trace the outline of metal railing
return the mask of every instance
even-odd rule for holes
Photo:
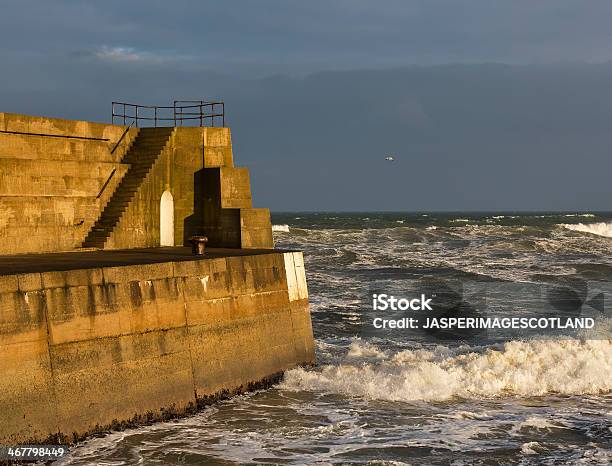
[[[222,127],[225,127],[224,102],[220,101],[215,102],[175,100],[172,106],[161,106],[141,105],[122,102],[112,102],[112,124],[133,125],[140,128],[143,124],[156,127],[161,126],[210,126],[215,127],[220,122]]]

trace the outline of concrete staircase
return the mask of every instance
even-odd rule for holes
[[[122,163],[131,165],[113,194],[110,200],[104,208],[100,216],[93,226],[82,244],[82,247],[90,247],[103,248],[108,238],[119,221],[142,183],[153,166],[159,155],[168,142],[174,128],[141,128],[132,145],[124,157]]]

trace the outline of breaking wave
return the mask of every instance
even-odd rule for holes
[[[340,394],[387,401],[442,401],[456,398],[467,399],[490,398],[514,396],[540,396],[548,394],[577,395],[605,394],[612,391],[612,340],[535,340],[508,342],[498,349],[490,348],[480,352],[465,347],[453,348],[438,346],[432,349],[405,350],[390,355],[355,341],[346,355],[338,365],[327,365],[316,371],[311,371],[300,368],[287,372],[281,388],[292,390],[302,390]]]
[[[575,224],[562,224],[561,226],[567,229],[574,231],[582,232],[596,235],[606,237],[612,238],[612,223],[607,223],[602,222],[598,223],[586,224],[581,223]]]
[[[272,231],[275,232],[284,232],[289,233],[290,231],[289,227],[287,224],[283,224],[281,225],[272,225]]]

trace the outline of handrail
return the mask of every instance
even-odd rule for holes
[[[114,153],[117,148],[124,138],[131,128],[133,126],[134,122],[132,122],[125,130],[113,148],[110,152],[112,154]]]
[[[58,138],[79,139],[85,140],[106,141],[110,141],[110,139],[106,138],[87,137],[83,136],[63,135],[54,134],[38,133],[26,132],[16,131],[0,130],[0,133],[8,134],[21,135],[39,136],[44,137],[54,137]]]
[[[111,172],[111,173],[106,181],[103,185],[101,189],[96,197],[96,199],[99,199],[103,193],[110,182],[115,173],[117,169],[115,166]]]
[[[148,105],[135,104],[124,102],[111,102],[120,105],[124,105],[133,107],[146,108],[170,109],[176,108],[174,106],[170,106]],[[195,108],[199,107],[203,104],[219,104],[223,102],[216,102],[194,101],[175,101],[178,102],[202,102],[202,104],[192,105],[183,105],[180,107],[187,108]]]
[[[214,127],[217,119],[221,119],[222,126],[225,126],[225,110],[223,101],[183,100],[174,100],[172,106],[141,105],[124,102],[112,102],[112,123],[115,124],[116,118],[125,125],[129,122],[137,127],[142,122],[153,122],[153,126],[157,127],[159,123],[172,122],[174,127],[178,125],[183,126],[185,122],[191,122],[198,121],[200,127],[209,125]]]

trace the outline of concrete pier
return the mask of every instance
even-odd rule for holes
[[[274,250],[269,211],[252,207],[248,170],[234,167],[229,128],[139,128],[0,113],[0,445],[46,442],[72,442],[94,432],[186,414],[215,399],[268,383],[291,367],[314,363],[314,348],[302,252]],[[192,235],[207,235],[210,241],[205,256],[193,256],[188,245]]]

